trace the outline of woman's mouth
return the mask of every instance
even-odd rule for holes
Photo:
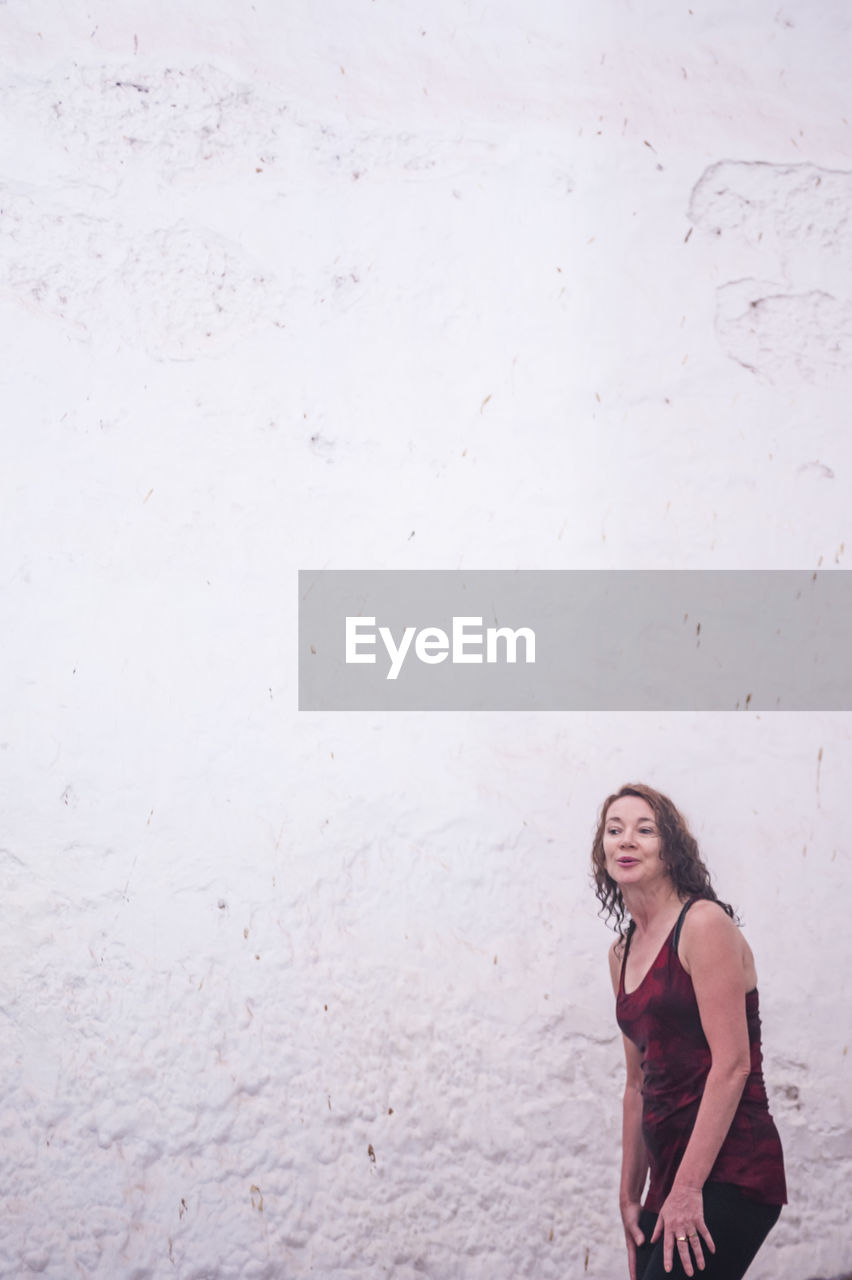
[[[624,867],[629,867],[638,863],[638,859],[627,857],[619,857],[617,860],[618,865]]]

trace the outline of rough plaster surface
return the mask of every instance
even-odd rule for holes
[[[755,1280],[806,1280],[850,1271],[845,1198],[852,1168],[847,970],[849,716],[841,715],[299,716],[295,708],[298,567],[845,567],[850,463],[849,19],[842,3],[598,6],[367,2],[187,6],[8,2],[0,7],[3,36],[0,237],[4,465],[0,469],[2,853],[0,1275],[155,1280],[392,1277],[396,1280],[611,1280],[625,1274],[616,1202],[622,1056],[586,863],[598,802],[619,782],[641,777],[670,792],[689,814],[722,894],[737,904],[758,960],[770,1100],[786,1149],[792,1200],[751,1273]]]
[[[699,230],[725,241],[725,252],[750,258],[758,270],[773,266],[779,274],[774,281],[747,277],[718,286],[716,328],[724,352],[750,370],[771,378],[813,381],[848,371],[852,360],[852,288],[849,271],[852,260],[852,172],[824,171],[811,164],[785,166],[766,163],[724,162],[709,167],[693,191],[688,214]]]

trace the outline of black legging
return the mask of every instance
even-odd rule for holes
[[[741,1280],[764,1240],[780,1215],[781,1206],[763,1204],[747,1197],[739,1188],[730,1184],[710,1182],[703,1187],[704,1218],[717,1250],[713,1254],[702,1238],[705,1268],[699,1271],[692,1257],[693,1280]],[[665,1273],[663,1262],[663,1236],[652,1246],[650,1242],[657,1219],[657,1214],[642,1210],[639,1223],[646,1242],[637,1249],[637,1280],[677,1280],[686,1277],[680,1258],[677,1242],[673,1247],[673,1270]]]

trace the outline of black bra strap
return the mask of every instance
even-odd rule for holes
[[[673,943],[673,948],[676,955],[678,950],[680,936],[685,916],[689,909],[697,899],[691,897],[683,906],[676,923],[674,932]]]
[[[635,922],[631,919],[626,932],[624,940],[624,947],[621,959],[619,982],[619,990],[623,990],[624,976],[624,970],[633,934],[635,930]]]

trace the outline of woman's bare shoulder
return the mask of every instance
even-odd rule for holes
[[[687,944],[700,945],[705,941],[713,945],[725,940],[731,942],[740,936],[739,928],[719,902],[709,899],[698,899],[691,905],[684,918],[680,935]]]
[[[710,899],[703,898],[695,900],[684,918],[682,933],[720,935],[739,936],[739,928],[720,902]]]
[[[745,963],[750,956],[750,951],[739,927],[719,902],[708,899],[700,899],[693,904],[685,916],[680,939],[679,955],[688,973],[692,963],[704,955],[709,962],[713,955],[736,953]]]

